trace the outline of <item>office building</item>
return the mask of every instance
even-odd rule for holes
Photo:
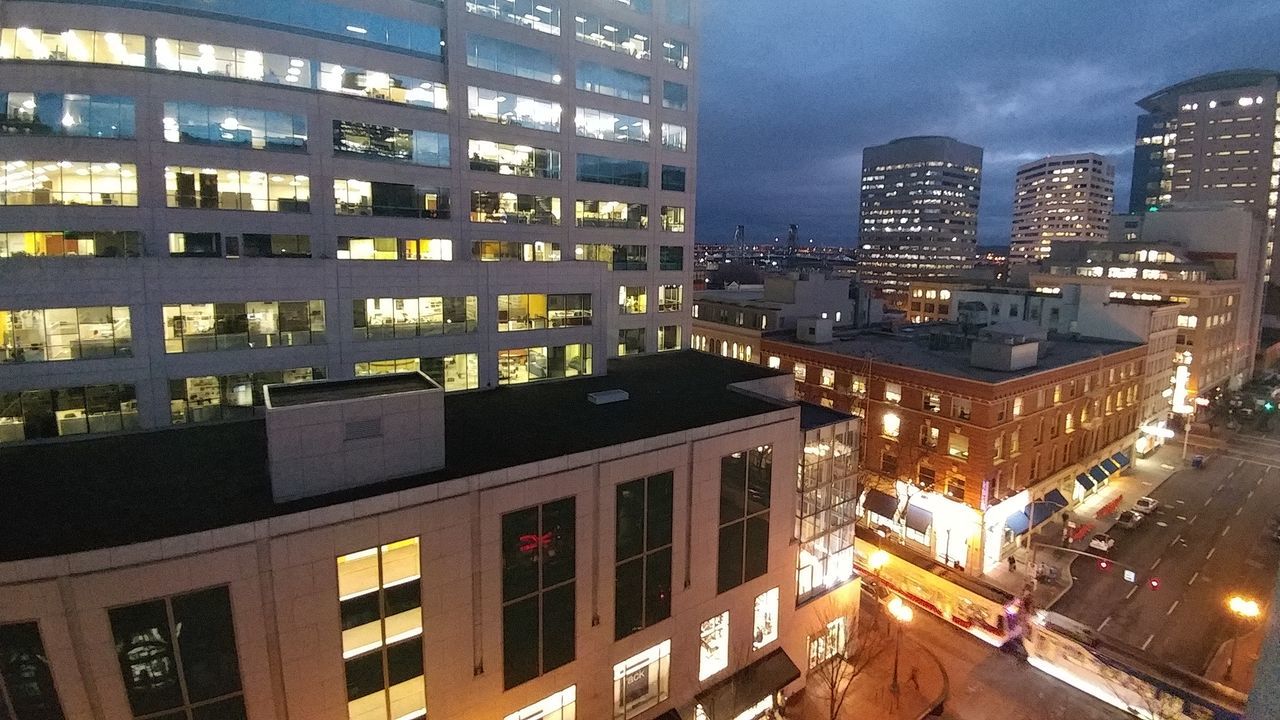
[[[418,369],[455,391],[598,373],[610,356],[671,350],[687,345],[696,152],[695,9],[691,0],[473,0],[202,2],[194,0],[11,1],[0,6],[0,58],[7,108],[0,131],[0,443],[225,419],[259,414],[264,384]]]
[[[978,215],[983,149],[947,137],[924,136],[903,138],[864,149],[861,186],[858,266],[860,280],[886,290],[886,298],[901,302],[906,283],[913,278],[950,275],[975,266]]]
[[[1138,118],[1129,212],[1134,214],[1188,202],[1230,201],[1265,214],[1270,230],[1265,256],[1265,276],[1268,283],[1276,280],[1270,268],[1280,186],[1280,154],[1275,147],[1280,120],[1276,108],[1280,97],[1280,71],[1251,69],[1223,71],[1189,79],[1158,91],[1138,102],[1145,114]]]
[[[767,369],[688,351],[611,361],[607,376],[447,395],[421,373],[268,386],[270,406],[261,419],[0,449],[0,505],[18,508],[0,529],[0,699],[18,703],[18,718],[307,718],[313,720],[569,720],[573,718],[755,720],[804,685],[803,674],[843,649],[853,632],[861,586],[853,571],[852,522],[859,429],[850,417],[789,401],[791,377]],[[822,503],[798,503],[800,488],[822,497]]]
[[[1106,240],[1114,204],[1114,166],[1101,156],[1094,153],[1079,154],[1051,156],[1020,166],[1016,173],[1010,257],[1011,263],[1034,263],[1047,257],[1053,244],[1081,240]]]
[[[1027,322],[1009,321],[973,331],[958,326],[910,327],[897,331],[835,333],[819,327],[817,335],[780,333],[764,337],[762,350],[767,366],[792,371],[800,399],[864,417],[864,497],[858,513],[864,523],[901,536],[908,545],[939,562],[979,576],[995,568],[1023,542],[1028,532],[1092,493],[1131,462],[1140,421],[1148,350],[1143,343],[1080,337],[1052,337]]]

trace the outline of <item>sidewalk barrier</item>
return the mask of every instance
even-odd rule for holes
[[[1120,494],[1100,508],[1095,515],[1095,519],[1101,520],[1113,514],[1118,508],[1124,498],[1124,494]]]
[[[1096,526],[1092,523],[1088,523],[1077,527],[1070,536],[1070,540],[1076,543],[1091,533]]]

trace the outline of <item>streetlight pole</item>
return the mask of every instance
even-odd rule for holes
[[[1256,622],[1262,613],[1257,601],[1245,598],[1239,595],[1232,595],[1228,601],[1228,607],[1234,616],[1236,628],[1230,640],[1230,651],[1227,658],[1227,663],[1224,677],[1224,681],[1231,681],[1235,655],[1239,638],[1248,627],[1247,623]]]
[[[899,694],[900,689],[899,680],[899,660],[902,635],[905,624],[911,621],[914,611],[899,597],[894,596],[887,605],[890,614],[898,623],[897,637],[895,643],[893,674],[890,689],[895,697]]]

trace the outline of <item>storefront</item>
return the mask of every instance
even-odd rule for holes
[[[1024,490],[988,508],[983,516],[983,562],[982,573],[986,574],[995,569],[1001,561],[1016,549],[1019,538],[1028,532],[1030,527],[1030,520],[1025,511],[1031,498],[1028,490]]]
[[[800,670],[782,649],[777,649],[697,695],[695,714],[696,720],[757,720],[781,705],[779,698],[781,691],[789,684],[800,678]]]

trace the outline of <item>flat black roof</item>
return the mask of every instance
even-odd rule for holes
[[[437,385],[424,375],[417,373],[401,373],[395,374],[363,377],[354,379],[330,380],[293,384],[280,384],[269,386],[268,392],[272,407],[280,408],[333,401],[348,400],[438,389]]]
[[[850,420],[853,416],[823,406],[801,401],[800,406],[801,414],[800,418],[802,430],[809,430],[839,423]]]
[[[445,396],[446,467],[437,471],[280,505],[271,501],[265,422],[259,419],[61,442],[0,448],[0,508],[5,508],[0,528],[0,562],[103,548],[202,531],[358,499],[770,412],[788,406],[727,389],[729,384],[780,375],[778,371],[702,353],[686,351],[608,361],[608,375]],[[630,400],[603,405],[589,403],[587,393],[619,388],[630,393]]]

